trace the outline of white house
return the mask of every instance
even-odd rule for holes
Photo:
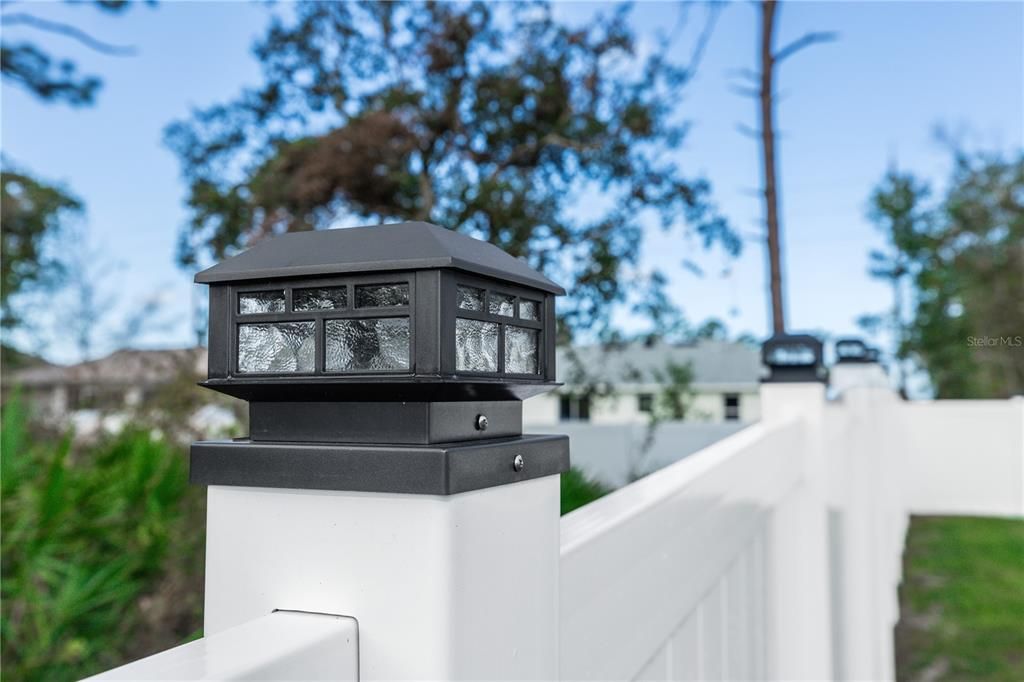
[[[759,383],[762,372],[759,348],[748,344],[713,340],[704,340],[691,344],[646,343],[638,342],[610,349],[595,346],[577,348],[572,353],[560,348],[557,361],[558,381],[565,383],[558,391],[529,399],[524,404],[524,426],[544,426],[566,421],[583,421],[598,424],[629,424],[647,422],[654,402],[666,388],[668,367],[673,366],[689,366],[693,377],[685,402],[684,421],[708,423],[757,421],[760,417]],[[608,396],[588,397],[585,386],[611,386]]]

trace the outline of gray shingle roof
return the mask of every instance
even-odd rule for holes
[[[740,343],[708,340],[692,344],[678,345],[658,343],[649,346],[639,342],[633,343],[621,348],[608,350],[594,346],[578,348],[574,351],[591,379],[621,385],[660,384],[657,375],[664,372],[669,363],[690,365],[694,371],[694,386],[745,386],[756,387],[762,375],[763,368],[758,347]],[[575,382],[574,366],[563,349],[558,354],[557,380],[570,385]]]
[[[171,380],[181,372],[186,371],[199,375],[205,372],[206,348],[188,348],[160,350],[122,349],[100,359],[67,366],[51,365],[22,370],[12,374],[12,382],[24,386],[48,386],[69,384],[150,385],[161,383]]]
[[[201,283],[211,283],[281,277],[438,268],[450,268],[508,281],[560,295],[565,293],[563,288],[526,264],[487,242],[424,222],[406,222],[385,225],[289,233],[260,241],[253,247],[197,274],[194,281]]]

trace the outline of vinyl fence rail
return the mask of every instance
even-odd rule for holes
[[[892,629],[897,619],[902,547],[910,513],[1024,516],[1024,400],[904,403],[887,388],[876,364],[843,368],[839,394],[828,399],[821,383],[764,384],[762,421],[560,519],[558,475],[448,496],[209,487],[205,639],[98,676],[92,679],[382,679],[693,680],[894,679]]]

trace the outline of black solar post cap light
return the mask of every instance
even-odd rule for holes
[[[770,370],[764,381],[770,383],[827,382],[828,375],[823,360],[823,344],[818,338],[807,334],[781,334],[770,337],[762,345],[762,363]]]
[[[838,363],[866,363],[877,362],[878,356],[877,350],[871,348],[861,339],[854,337],[848,337],[836,340],[835,345],[836,356]]]
[[[250,435],[244,439],[196,442],[191,449],[191,479],[200,484],[435,494],[450,494],[560,473],[568,468],[568,438],[562,435],[522,435],[522,400],[555,388],[555,296],[566,293],[559,285],[491,244],[422,221],[378,226],[291,233],[261,241],[254,247],[199,273],[194,281],[210,285],[208,378],[202,386],[249,401]]]

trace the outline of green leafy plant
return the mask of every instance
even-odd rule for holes
[[[561,514],[564,515],[597,499],[611,492],[611,488],[589,477],[578,469],[573,468],[561,475]]]
[[[10,679],[29,680],[76,679],[174,645],[197,627],[200,613],[203,533],[201,523],[193,522],[203,514],[201,491],[189,489],[184,453],[137,427],[89,446],[76,445],[69,434],[51,435],[35,434],[16,395],[3,406],[0,463],[2,506],[2,617],[0,621],[4,675]]]

